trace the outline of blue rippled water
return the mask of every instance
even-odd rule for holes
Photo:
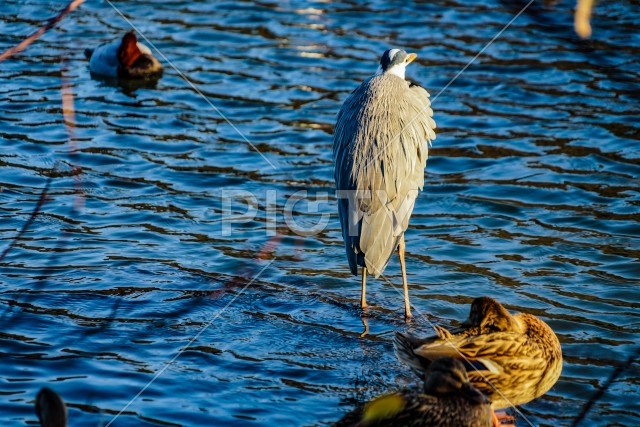
[[[599,2],[593,17],[593,39],[581,42],[572,31],[574,2],[532,3],[454,82],[449,83],[526,4],[522,1],[317,1],[313,2],[136,1],[112,2],[164,54],[165,75],[156,85],[122,86],[91,78],[82,50],[121,35],[131,27],[107,1],[85,3],[25,51],[0,64],[0,252],[9,247],[43,198],[38,214],[0,264],[0,412],[3,426],[35,424],[33,405],[38,389],[51,386],[68,401],[71,425],[155,426],[326,425],[366,398],[416,381],[392,356],[392,331],[407,328],[426,335],[432,322],[448,326],[465,318],[473,297],[491,294],[512,310],[530,312],[546,320],[561,338],[565,361],[562,377],[547,395],[520,408],[528,421],[539,426],[567,426],[616,369],[637,351],[640,326],[639,260],[640,92],[640,10],[638,1]],[[403,47],[420,55],[408,72],[431,92],[438,130],[428,163],[424,193],[420,195],[406,236],[410,290],[417,317],[409,326],[404,324],[398,260],[394,257],[385,272],[392,283],[369,280],[369,335],[362,337],[358,279],[349,276],[333,192],[332,133],[336,113],[349,92],[375,70],[380,53],[389,47]],[[588,414],[583,426],[640,426],[638,363],[625,368]],[[66,1],[4,1],[0,18],[0,51],[14,45],[62,8]],[[64,82],[74,95],[76,127],[71,141],[62,117],[61,89]],[[317,234],[300,236],[285,222],[290,211],[299,228],[309,228],[327,216],[328,224]],[[167,59],[197,87],[202,96],[168,63]],[[529,425],[520,414],[517,425]]]

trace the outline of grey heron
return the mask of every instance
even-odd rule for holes
[[[369,272],[379,278],[393,253],[397,248],[401,265],[406,318],[411,318],[405,262],[405,241],[404,237],[418,192],[422,190],[429,145],[435,137],[435,124],[427,90],[405,79],[405,69],[418,55],[399,49],[389,49],[383,53],[377,72],[365,81],[349,95],[338,113],[334,136],[333,153],[339,214],[347,257],[352,274],[357,276],[359,266],[362,274],[361,308],[366,308],[366,277]]]

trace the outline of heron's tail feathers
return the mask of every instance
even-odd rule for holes
[[[375,211],[365,214],[362,218],[359,246],[363,253],[367,269],[376,277],[380,276],[384,271],[391,257],[408,226],[410,218],[418,192],[417,189],[409,193],[406,197],[386,202]]]

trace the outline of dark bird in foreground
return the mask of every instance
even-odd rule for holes
[[[488,400],[469,382],[463,363],[451,358],[442,358],[432,363],[427,373],[422,391],[406,390],[382,396],[349,413],[334,425],[334,427],[382,427],[487,427],[491,425],[491,409]]]
[[[453,357],[464,362],[471,383],[490,400],[494,409],[504,408],[523,404],[543,395],[557,382],[562,369],[562,354],[559,340],[551,328],[540,319],[530,314],[522,313],[512,315],[498,302],[491,298],[483,297],[474,300],[471,306],[470,315],[459,330],[451,332],[437,326],[437,335],[422,339],[397,332],[394,341],[396,355],[400,361],[420,371],[427,371],[432,362],[441,357]]]
[[[42,427],[67,427],[67,409],[65,404],[61,397],[54,391],[48,388],[42,388],[38,394],[36,400],[36,405],[35,410]]]
[[[411,317],[405,262],[405,242],[404,238],[419,190],[422,190],[429,145],[436,136],[434,130],[436,126],[427,90],[405,79],[405,69],[418,55],[398,49],[389,49],[381,56],[379,70],[352,92],[342,106],[337,117],[333,147],[334,171],[343,239],[351,272],[357,277],[360,266],[362,278],[361,307],[366,308],[366,277],[368,273],[378,277],[382,274],[393,252],[397,249],[400,260],[404,292],[405,317]]]
[[[129,31],[122,38],[112,42],[107,42],[99,45],[94,49],[85,49],[85,55],[89,61],[89,66],[91,73],[107,77],[127,79],[158,79],[162,74],[163,68],[159,61],[154,57],[150,49],[145,45],[137,40],[135,32]]]

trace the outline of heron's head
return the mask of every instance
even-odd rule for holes
[[[389,49],[383,53],[380,59],[380,65],[376,74],[378,75],[383,74],[390,73],[405,79],[405,74],[406,66],[416,59],[417,55],[414,53],[407,53],[406,51],[399,49]]]

